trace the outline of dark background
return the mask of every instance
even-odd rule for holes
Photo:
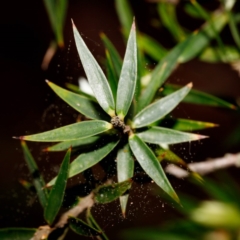
[[[42,215],[42,210],[34,195],[30,193],[20,185],[19,179],[30,180],[29,175],[23,157],[19,142],[11,137],[40,132],[74,122],[77,116],[76,112],[67,107],[49,88],[44,80],[48,79],[63,87],[65,82],[77,83],[78,77],[84,74],[74,45],[70,19],[72,18],[90,49],[100,63],[104,56],[104,49],[99,36],[99,32],[103,32],[112,40],[123,57],[125,48],[120,29],[120,24],[116,14],[113,0],[100,1],[96,0],[70,0],[64,32],[65,42],[65,48],[57,51],[47,71],[41,70],[41,62],[50,42],[54,38],[42,0],[26,1],[4,1],[0,9],[0,68],[1,90],[0,98],[1,110],[0,137],[1,141],[0,150],[0,227],[36,227],[45,224]],[[200,132],[209,135],[210,139],[189,144],[176,145],[174,149],[187,161],[199,161],[211,157],[221,156],[228,152],[239,152],[239,143],[227,144],[229,135],[236,127],[240,119],[239,113],[226,109],[183,104],[174,111],[177,116],[187,118],[218,123],[220,127]],[[171,206],[164,206],[161,197],[151,196],[151,184],[135,185],[131,193],[128,220],[123,220],[120,215],[120,209],[117,202],[104,206],[95,207],[96,217],[111,239],[116,239],[116,235],[123,229],[138,226],[156,225],[172,216]],[[192,81],[195,88],[217,95],[235,104],[240,95],[240,79],[237,73],[227,64],[209,64],[194,60],[179,67],[167,81],[174,83],[185,84]],[[161,42],[165,47],[172,47],[174,43],[170,35],[164,29],[160,32],[150,26],[150,16],[157,17],[154,4],[150,4],[143,1],[131,1],[140,30],[153,36]],[[62,154],[48,154],[40,152],[45,144],[29,143],[30,148],[46,180],[50,180],[59,165]],[[202,21],[190,21],[179,13],[180,22],[192,31],[200,25]],[[170,178],[177,191],[185,188],[185,182]],[[231,37],[228,31],[222,33],[225,40],[231,42]],[[216,1],[212,1],[207,7],[212,8],[216,7]]]

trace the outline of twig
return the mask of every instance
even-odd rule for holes
[[[188,167],[191,171],[199,173],[200,175],[204,175],[217,170],[222,169],[233,166],[240,167],[240,153],[236,153],[238,154],[227,154],[223,157],[222,158],[210,159],[202,162],[192,163],[188,164]],[[184,178],[189,176],[189,172],[175,165],[171,164],[164,168],[166,172],[173,175],[178,178]]]

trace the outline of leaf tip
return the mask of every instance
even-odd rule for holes
[[[192,88],[193,87],[193,83],[191,82],[188,84],[187,85],[188,88]]]
[[[76,28],[76,27],[74,23],[73,19],[71,19],[73,29],[74,28]]]
[[[132,30],[135,31],[136,29],[135,17],[134,16],[132,26]]]
[[[25,139],[24,136],[14,136],[11,138],[20,140],[24,142],[23,140]]]
[[[46,79],[45,78],[45,81],[49,86],[50,82],[50,81]]]

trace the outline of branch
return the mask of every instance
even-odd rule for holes
[[[205,161],[201,162],[193,163],[188,164],[188,167],[191,171],[199,173],[200,175],[204,175],[220,169],[231,167],[231,166],[240,167],[240,153],[236,153],[238,154],[227,154],[223,156],[225,157],[213,159],[209,159]],[[164,168],[166,172],[173,175],[178,178],[183,178],[188,177],[190,173],[187,171],[175,165],[171,164]]]

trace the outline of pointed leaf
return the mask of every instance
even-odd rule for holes
[[[51,82],[47,81],[48,85],[52,88],[55,93],[67,103],[76,110],[91,119],[108,120],[110,120],[108,115],[103,111],[102,110],[98,103],[95,102],[85,97],[81,96],[78,94],[71,92],[60,87]]]
[[[108,203],[113,201],[125,193],[131,187],[132,181],[133,180],[129,179],[127,180],[119,183],[115,183],[107,185],[103,185],[99,187],[94,191],[95,195],[95,201],[103,204]]]
[[[31,239],[36,231],[38,229],[28,228],[3,228],[1,229],[0,230],[0,239],[3,240],[22,240]]]
[[[133,16],[132,10],[128,0],[116,0],[115,2],[116,6],[116,10],[123,30],[124,35],[127,36],[128,33],[131,28],[131,27]]]
[[[187,119],[183,119],[179,118],[177,119],[173,119],[169,121],[171,122],[172,120],[172,128],[176,130],[185,131],[192,131],[204,129],[213,127],[217,127],[219,125],[217,124],[216,124],[208,122],[196,121]]]
[[[92,227],[96,229],[100,232],[102,233],[101,240],[108,240],[108,238],[104,232],[94,218],[91,212],[91,210],[89,207],[87,210],[87,218],[88,224]]]
[[[72,217],[70,216],[68,221],[69,223],[70,228],[76,233],[83,236],[92,237],[101,235],[101,232],[100,232],[96,229],[90,226],[86,223],[80,219],[78,218]]]
[[[117,170],[118,182],[121,182],[133,177],[134,169],[134,160],[132,154],[131,156],[131,151],[128,144],[126,144],[123,148],[118,151],[117,158]],[[127,204],[129,194],[127,194],[125,195],[120,197],[120,203],[123,216],[125,217]]]
[[[20,139],[25,140],[31,141],[48,142],[55,142],[73,140],[93,136],[106,131],[112,128],[111,124],[107,122],[99,120],[93,120],[89,121],[86,121],[72,124],[52,130],[37,134],[19,137]]]
[[[132,134],[129,139],[129,143],[130,147],[136,158],[141,166],[145,171],[152,179],[159,186],[169,195],[177,202],[179,202],[179,199],[167,178],[158,160],[150,148],[136,135]]]
[[[159,2],[157,6],[158,13],[160,16],[162,21],[160,22],[164,25],[163,26],[167,28],[172,35],[173,38],[178,42],[182,41],[185,37],[185,33],[184,31],[179,24],[176,14],[176,5],[169,2]]]
[[[80,173],[96,164],[109,154],[115,147],[118,143],[118,141],[114,141],[112,142],[111,142],[102,147],[91,152],[84,153],[80,155],[72,162],[71,161],[68,178],[69,176],[69,178],[74,176]],[[47,187],[54,185],[56,180],[56,177],[50,181],[47,185]]]
[[[51,191],[49,195],[48,201],[46,207],[45,206],[44,217],[45,219],[48,223],[50,225],[52,224],[58,212],[61,207],[63,200],[67,181],[68,177],[69,165],[70,160],[71,148],[67,151],[60,168],[58,176],[56,180],[56,182]]]
[[[117,91],[116,111],[118,116],[122,119],[125,117],[128,111],[134,96],[136,84],[137,76],[137,52],[136,35],[135,22],[133,22],[132,28],[130,34],[127,45],[126,52],[124,58],[124,59]]]
[[[73,140],[67,141],[62,142],[54,145],[43,150],[46,151],[63,151],[69,149],[70,147],[74,148],[75,147],[85,147],[93,144],[100,139],[100,136],[95,136],[91,137],[80,139]]]
[[[201,139],[206,138],[206,136],[178,131],[166,128],[158,127],[152,127],[147,130],[136,134],[139,137],[145,142],[156,144],[174,144],[183,142],[187,142]]]
[[[156,93],[160,87],[170,75],[174,70],[178,63],[178,59],[188,45],[189,41],[191,40],[191,36],[184,41],[180,43],[169,52],[156,67],[151,74],[150,82],[149,83],[144,91],[141,96],[138,105],[139,105],[138,110],[139,111],[151,103]]]
[[[183,101],[186,102],[190,103],[206,105],[220,107],[224,107],[232,109],[236,109],[236,106],[210,94],[200,91],[193,89],[191,89],[191,90],[187,96],[185,97]],[[165,95],[165,96],[170,94],[181,88],[181,86],[172,84],[166,84],[162,93]]]
[[[119,79],[120,75],[120,74],[122,66],[122,60],[118,52],[115,47],[112,43],[103,32],[102,34],[101,32],[100,36],[103,42],[105,47],[108,51],[114,67],[116,74]]]
[[[145,108],[134,117],[132,127],[134,128],[138,128],[146,126],[160,119],[166,115],[174,109],[182,100],[188,93],[192,87],[192,83],[189,83],[189,84],[177,91],[155,102],[151,104]]]
[[[154,39],[151,37],[145,34],[141,33],[142,34],[138,34],[137,38],[137,42],[139,47],[139,49],[147,54],[152,58],[157,61],[159,61],[167,54],[167,50]]]
[[[119,75],[118,77],[115,70],[110,56],[108,50],[106,50],[106,65],[107,75],[110,87],[112,91],[114,99],[116,102],[116,98],[117,90],[118,81]]]
[[[79,56],[88,79],[90,85],[96,98],[100,105],[104,110],[106,112],[111,116],[115,116],[115,105],[112,93],[110,87],[106,78],[102,70],[87,47],[75,26],[73,22],[73,29],[75,41]]]
[[[39,200],[39,201],[43,208],[46,206],[48,195],[48,193],[46,189],[44,189],[45,183],[43,178],[40,173],[37,165],[25,142],[26,141],[21,141],[21,144],[24,155],[25,160],[29,169],[31,176],[32,174],[33,179],[33,183],[37,192],[37,193]]]

